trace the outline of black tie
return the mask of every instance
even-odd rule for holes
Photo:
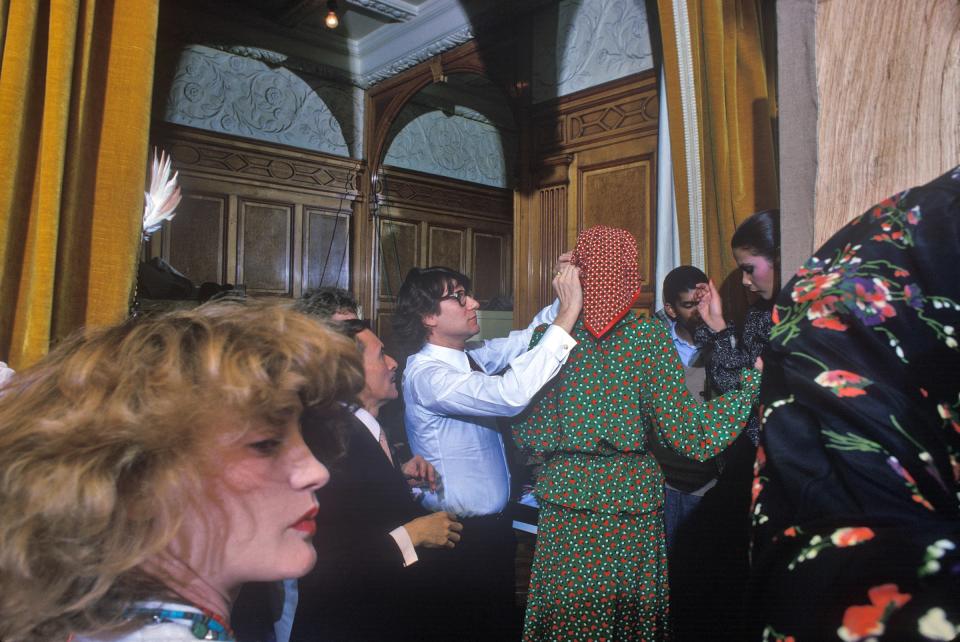
[[[465,352],[469,365],[472,371],[481,372],[485,372],[476,362],[470,355],[469,352]]]

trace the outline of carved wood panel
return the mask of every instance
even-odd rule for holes
[[[380,259],[379,264],[379,302],[395,301],[397,293],[408,271],[419,264],[418,258],[420,251],[418,223],[400,220],[381,219],[379,230]]]
[[[541,265],[541,277],[540,302],[544,303],[551,300],[553,296],[552,285],[552,275],[550,271],[553,265],[549,258],[559,256],[566,248],[567,228],[567,189],[565,185],[542,188],[539,192],[540,235],[540,252],[544,259]]]
[[[511,291],[511,285],[509,281],[511,258],[509,235],[476,232],[473,236],[473,264],[470,273],[476,276],[483,275],[483,278],[477,278],[474,287],[474,296],[483,306],[496,297],[503,296]]]
[[[349,289],[349,260],[350,218],[348,214],[314,208],[305,208],[305,227],[303,237],[303,273],[305,277],[305,289],[329,286]]]
[[[237,282],[245,284],[248,294],[271,294],[289,296],[293,295],[292,260],[292,246],[293,208],[288,205],[242,200],[239,204]]]
[[[638,244],[638,262],[644,291],[652,291],[651,284],[654,266],[653,262],[654,246],[652,203],[650,199],[651,177],[651,161],[647,158],[598,167],[578,167],[581,205],[578,209],[578,229],[582,230],[598,224],[626,229],[632,233]]]
[[[226,273],[225,255],[227,195],[185,194],[178,209],[178,215],[166,226],[164,240],[167,246],[165,254],[169,263],[197,284],[208,282],[221,283]]]
[[[554,261],[561,252],[572,249],[579,231],[592,225],[601,224],[628,229],[636,236],[640,252],[640,271],[645,280],[638,305],[641,309],[653,305],[654,284],[650,283],[655,263],[655,229],[656,153],[658,110],[656,75],[652,70],[537,105],[532,110],[528,128],[529,162],[520,165],[524,173],[520,183],[529,186],[519,200],[518,231],[517,282],[515,322],[522,323],[553,298],[551,284]]]
[[[467,262],[466,251],[466,234],[465,230],[435,225],[428,225],[427,266],[439,265],[452,268],[463,273]]]
[[[249,293],[297,297],[306,289],[330,284],[349,289],[357,254],[351,251],[350,242],[362,163],[224,135],[165,124],[156,126],[153,136],[155,143],[171,152],[184,197],[176,217],[152,238],[150,253],[163,258],[197,284],[207,281],[244,285]]]

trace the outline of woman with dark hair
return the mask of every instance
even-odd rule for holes
[[[316,528],[317,504],[314,494],[330,477],[305,444],[298,421],[305,409],[353,397],[363,384],[363,371],[353,342],[303,315],[278,305],[209,303],[193,310],[142,318],[105,329],[91,329],[63,342],[38,364],[18,372],[1,390],[0,410],[0,638],[5,642],[168,642],[194,640],[234,640],[229,621],[230,604],[243,583],[301,576],[311,569],[317,557],[310,539]]]
[[[739,374],[742,368],[752,366],[769,343],[772,305],[779,291],[779,210],[763,210],[752,215],[738,226],[731,240],[731,248],[742,275],[742,285],[758,299],[749,307],[739,339],[734,324],[724,318],[721,297],[712,281],[699,287],[700,302],[697,308],[704,323],[698,330],[696,338],[698,344],[710,344],[713,355],[707,366],[713,388],[722,393],[735,389],[740,385]],[[755,446],[759,438],[759,420],[753,420],[746,431]]]

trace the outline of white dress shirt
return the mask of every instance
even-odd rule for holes
[[[389,534],[395,541],[403,556],[404,566],[410,566],[418,561],[418,556],[408,532],[402,525],[389,532]],[[376,418],[365,409],[358,407],[354,412],[354,416],[368,429],[373,437],[379,444],[382,428]]]
[[[509,497],[510,477],[502,438],[497,428],[496,418],[515,415],[525,408],[540,388],[558,373],[576,341],[560,327],[551,325],[536,347],[527,350],[535,328],[556,318],[559,303],[555,302],[539,313],[525,330],[511,332],[508,337],[489,340],[477,347],[468,346],[469,354],[484,372],[472,371],[465,352],[428,343],[408,359],[404,373],[405,424],[411,450],[433,464],[440,478],[438,492],[423,492],[423,505],[430,510],[444,510],[462,517],[497,514],[503,510]],[[499,372],[510,367],[500,376],[484,374]]]

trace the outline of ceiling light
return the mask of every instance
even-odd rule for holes
[[[339,25],[339,19],[336,13],[337,8],[337,4],[336,0],[328,0],[327,3],[328,12],[324,21],[327,28],[332,29],[336,29]]]

